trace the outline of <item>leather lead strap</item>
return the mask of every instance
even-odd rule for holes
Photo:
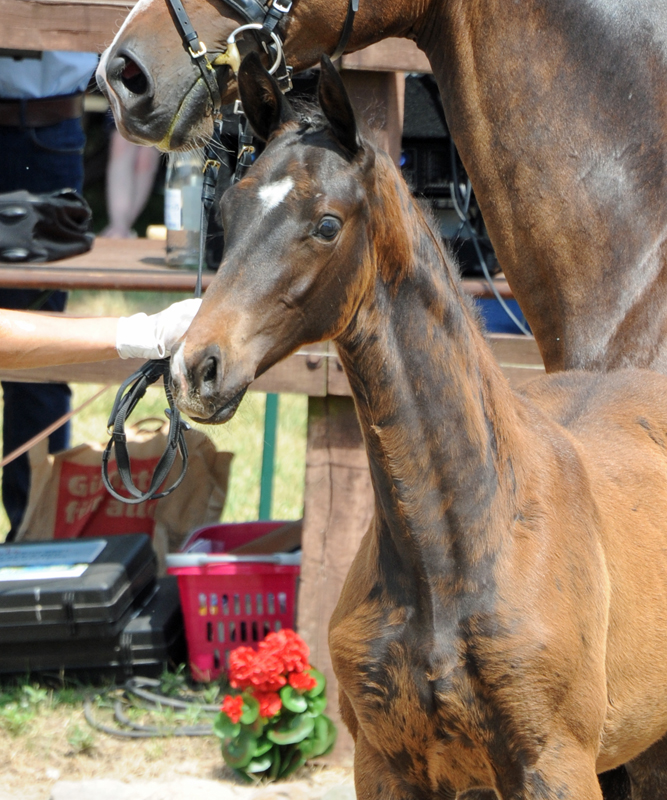
[[[182,482],[187,468],[188,452],[183,432],[190,427],[182,419],[173,399],[169,385],[170,359],[148,361],[121,385],[109,417],[108,426],[112,431],[111,438],[103,453],[102,462],[102,476],[104,485],[112,496],[128,504],[138,504],[150,499],[158,499],[169,494]],[[127,418],[145,394],[148,387],[162,377],[169,408],[169,428],[167,449],[158,462],[149,487],[145,492],[140,491],[133,482],[125,428]],[[109,472],[109,462],[114,451],[119,476],[130,497],[119,494],[111,483]],[[164,490],[160,490],[174,463],[178,452],[181,452],[182,462],[181,472],[172,486]]]

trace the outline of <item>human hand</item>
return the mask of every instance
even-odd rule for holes
[[[198,310],[202,299],[187,299],[173,304],[161,312],[149,316],[144,313],[140,313],[127,317],[121,317],[118,321],[116,339],[116,348],[121,359],[131,358],[160,359],[170,355],[173,347],[185,334]]]

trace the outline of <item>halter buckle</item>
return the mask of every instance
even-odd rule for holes
[[[291,10],[292,4],[291,0],[285,4],[281,3],[280,0],[274,0],[271,7],[277,11],[281,13],[286,14]]]
[[[205,55],[206,55],[207,51],[206,45],[203,41],[199,40],[199,48],[197,51],[193,51],[192,47],[188,46],[189,52],[192,58],[196,59],[200,58]]]

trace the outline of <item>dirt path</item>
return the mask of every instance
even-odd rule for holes
[[[112,779],[130,783],[134,781],[173,781],[187,777],[222,781],[235,788],[242,786],[223,763],[218,740],[213,737],[180,737],[140,740],[120,740],[91,730],[79,708],[60,707],[40,713],[19,734],[0,729],[0,800],[4,793],[22,800],[48,800],[57,781],[81,781],[93,779]],[[294,791],[289,793],[293,800],[314,800],[323,796],[329,788],[339,785],[351,785],[351,770],[319,766],[315,765],[302,770],[294,776]],[[253,798],[263,795],[268,800],[270,793],[260,792],[255,788],[246,795]]]

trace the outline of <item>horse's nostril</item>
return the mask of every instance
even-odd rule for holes
[[[215,384],[217,380],[217,360],[213,357],[209,357],[206,362],[202,377],[202,383]]]
[[[125,65],[120,74],[120,79],[124,86],[132,93],[136,95],[141,95],[145,94],[148,88],[148,81],[146,76],[137,63],[129,57],[124,56]]]

